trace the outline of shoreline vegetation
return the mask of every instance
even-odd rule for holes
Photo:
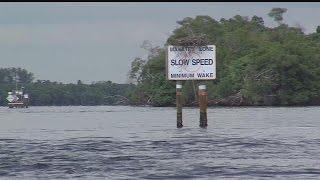
[[[80,80],[75,84],[66,84],[44,80],[34,80],[33,73],[19,67],[7,68],[0,68],[0,106],[7,106],[7,92],[15,89],[15,79],[17,75],[19,85],[23,86],[30,97],[30,106],[50,106],[81,105],[85,106],[108,105],[152,106],[156,107],[175,106],[175,81],[166,80],[166,69],[165,50],[168,45],[174,45],[182,39],[188,37],[204,37],[208,44],[214,44],[216,48],[217,79],[206,81],[208,107],[213,106],[320,106],[320,26],[317,27],[316,32],[308,34],[304,34],[304,29],[300,24],[293,27],[288,26],[283,18],[283,14],[288,10],[284,8],[273,8],[268,15],[277,22],[278,26],[271,28],[265,26],[263,18],[256,16],[249,17],[237,15],[229,19],[216,20],[209,16],[187,17],[177,22],[178,27],[174,29],[163,47],[154,47],[149,41],[144,41],[141,47],[148,51],[148,56],[144,58],[137,57],[132,61],[128,76],[130,83],[126,84],[119,84],[108,81],[102,81],[84,84]],[[197,86],[198,81],[189,80],[183,82],[182,94],[184,107],[198,107]]]

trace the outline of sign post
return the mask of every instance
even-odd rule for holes
[[[183,127],[182,118],[182,81],[176,81],[176,100],[177,116],[177,128],[181,128]]]
[[[206,89],[205,80],[211,80],[216,79],[216,50],[215,45],[197,46],[175,46],[169,45],[166,52],[166,67],[167,75],[166,73],[167,80],[176,80],[177,82],[176,86],[177,118],[177,126],[178,128],[182,127],[182,92],[181,94],[182,85],[181,80],[200,80],[199,87],[199,96],[200,118],[200,127],[207,127],[207,115],[206,108],[207,110],[206,93]]]
[[[207,125],[207,102],[206,97],[207,99],[206,92],[206,86],[205,82],[201,81],[199,84],[198,89],[199,87],[199,103],[200,115],[200,119],[199,123],[200,122],[199,126],[202,127],[207,127],[208,123]]]

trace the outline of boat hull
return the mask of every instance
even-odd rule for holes
[[[26,104],[22,102],[10,102],[12,103],[8,103],[9,108],[28,108],[28,104]]]

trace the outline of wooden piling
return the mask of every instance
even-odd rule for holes
[[[206,127],[208,126],[207,121],[207,102],[206,89],[206,85],[204,81],[200,81],[199,84],[198,89],[199,87],[199,100],[200,116],[200,122],[199,126],[202,127]]]
[[[177,116],[177,128],[181,128],[183,127],[182,116],[182,81],[176,81],[176,100]]]

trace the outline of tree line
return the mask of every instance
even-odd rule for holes
[[[85,105],[123,105],[130,104],[130,99],[127,98],[127,94],[135,88],[135,84],[118,84],[111,81],[101,81],[88,84],[83,84],[80,79],[76,84],[65,84],[56,82],[52,82],[49,80],[38,80],[34,81],[33,73],[27,71],[27,70],[19,68],[0,68],[0,106],[6,106],[7,102],[6,98],[9,91],[15,90],[16,86],[16,78],[18,82],[18,89],[25,86],[25,93],[29,94],[31,106],[48,106]]]

